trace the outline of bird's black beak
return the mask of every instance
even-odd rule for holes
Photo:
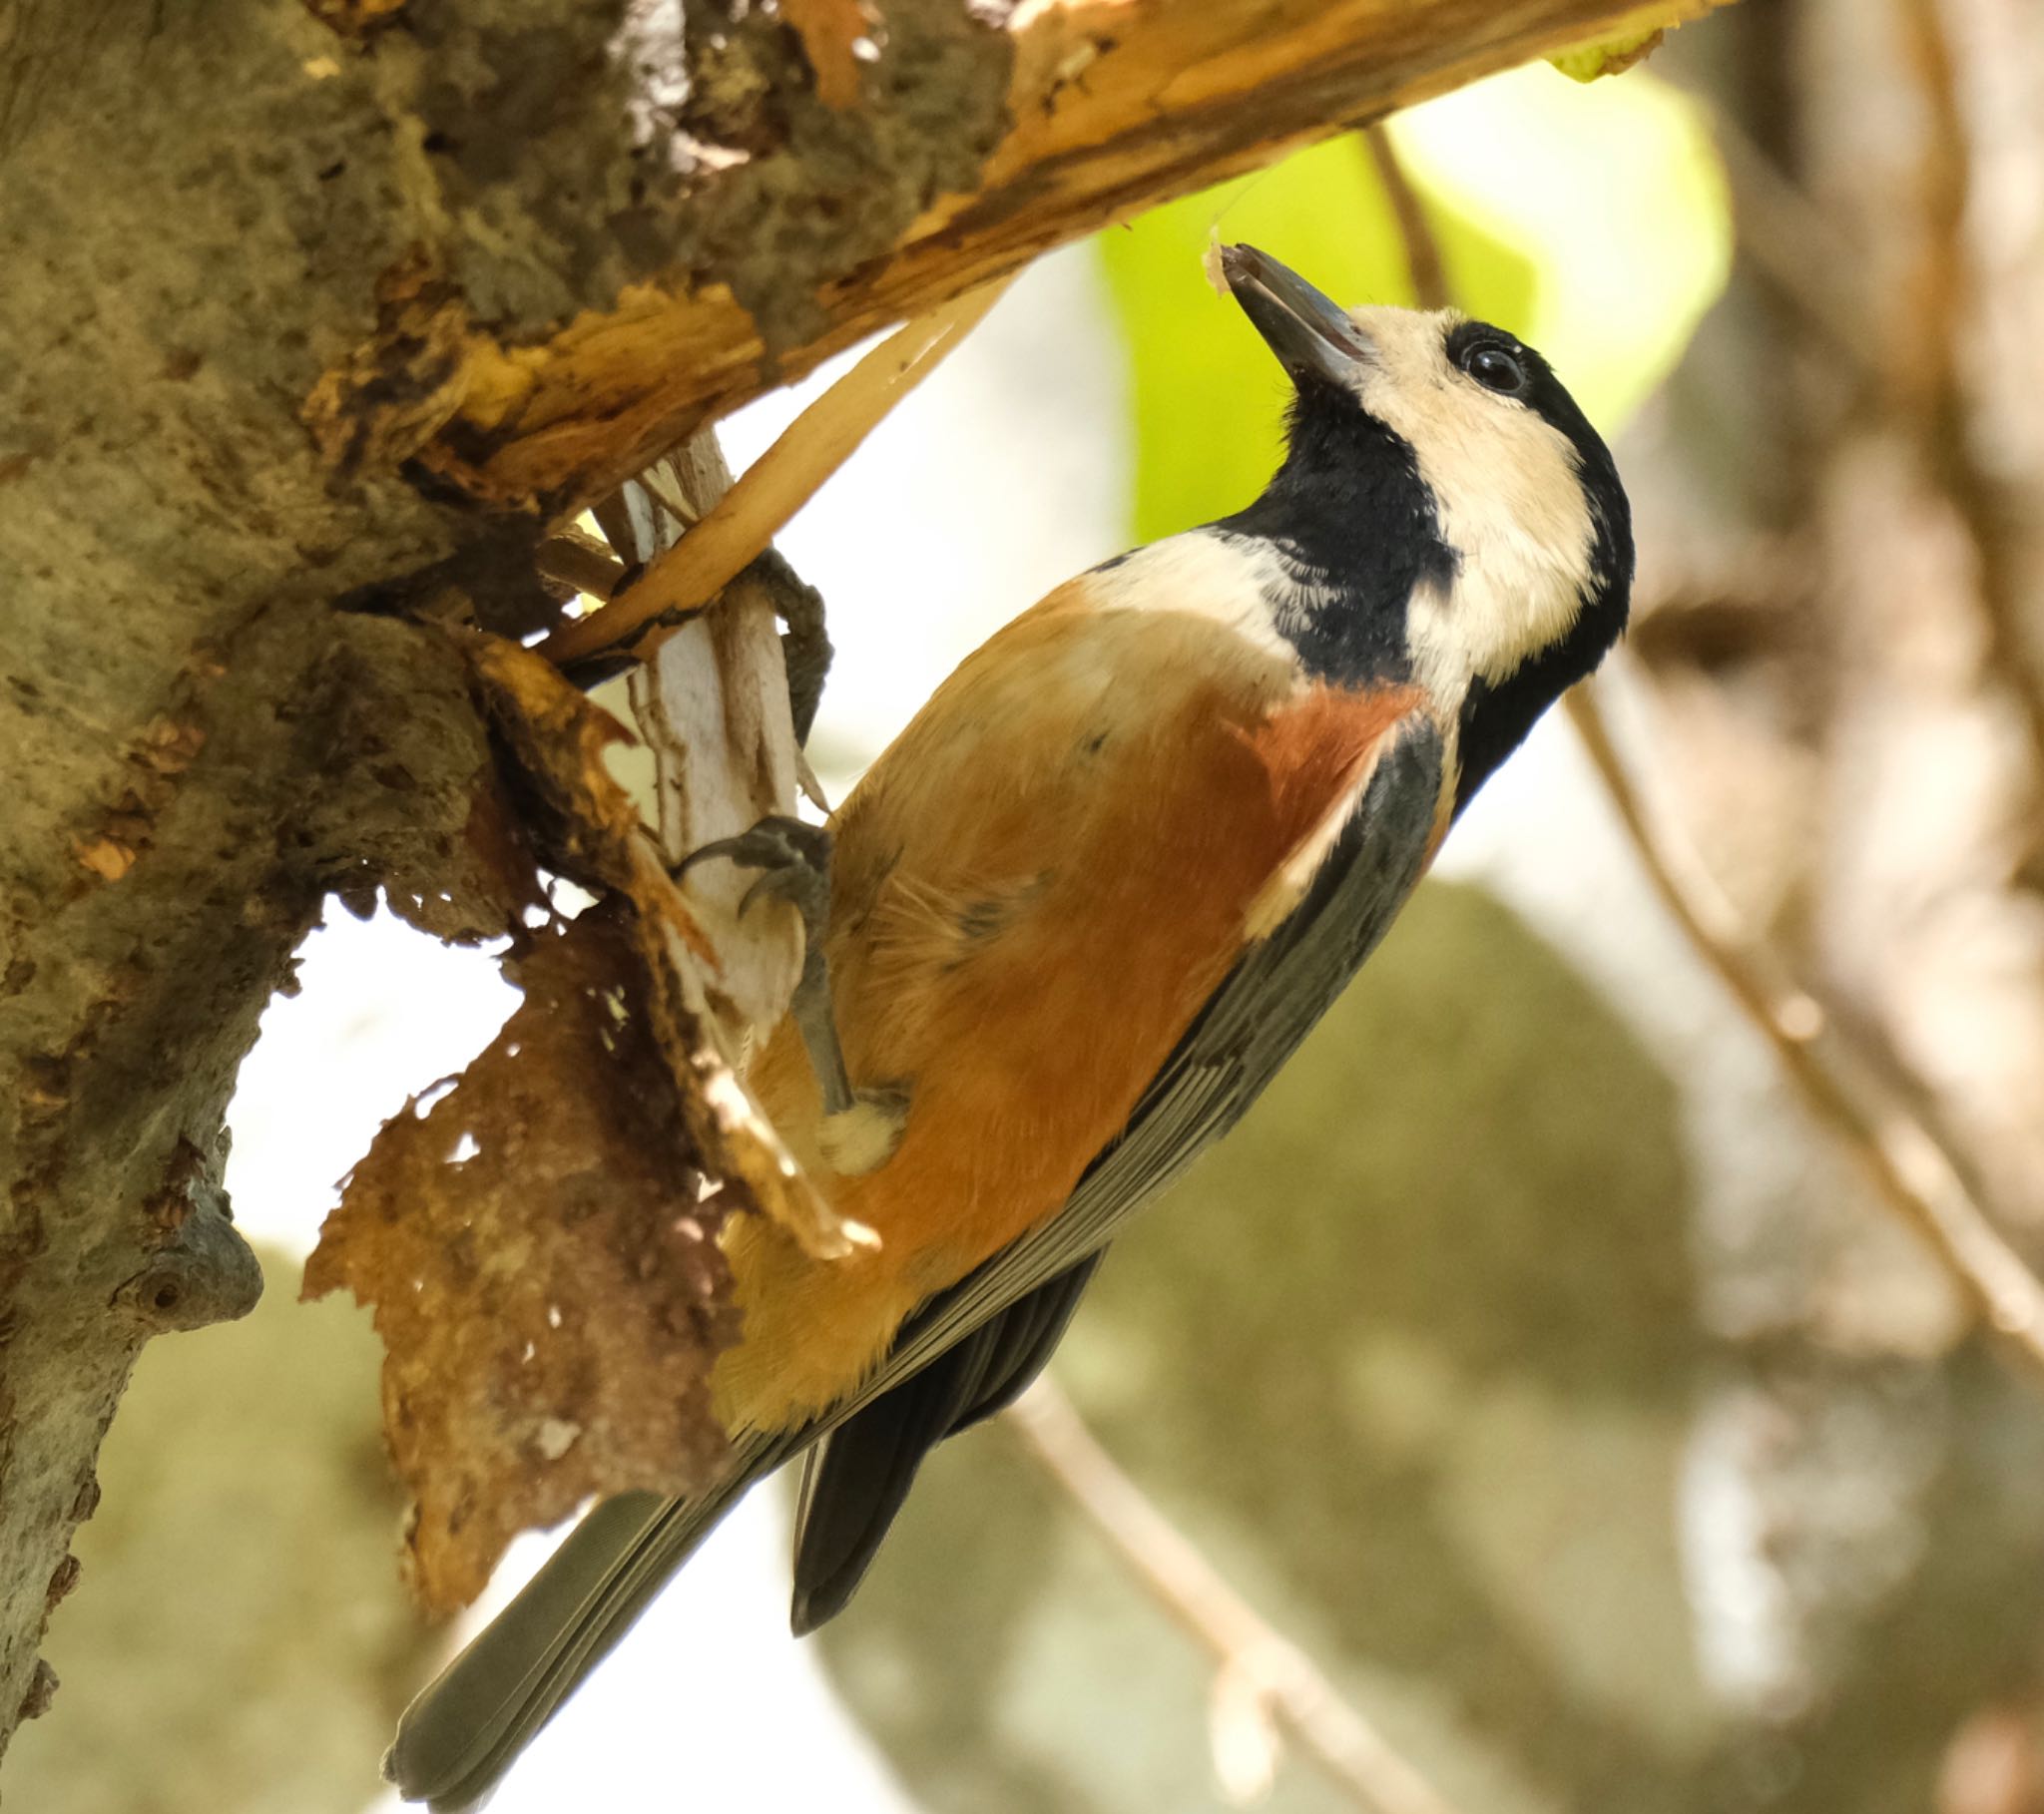
[[[1230,244],[1221,248],[1221,267],[1233,293],[1269,346],[1294,379],[1309,374],[1348,388],[1355,366],[1371,359],[1374,349],[1369,338],[1336,303],[1283,264],[1248,244]]]

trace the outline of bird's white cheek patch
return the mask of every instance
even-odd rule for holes
[[[1429,582],[1416,590],[1408,615],[1408,645],[1417,668],[1439,697],[1458,697],[1471,680],[1500,681],[1541,651],[1565,639],[1581,612],[1584,593],[1580,570],[1511,525],[1489,525],[1481,535],[1448,538],[1460,557],[1459,572],[1446,588]]]
[[[1420,474],[1433,493],[1441,535],[1457,556],[1458,568],[1448,587],[1423,587],[1410,613],[1409,639],[1415,661],[1442,697],[1459,695],[1471,680],[1501,680],[1534,655],[1564,639],[1579,616],[1588,585],[1594,528],[1571,445],[1559,432],[1529,410],[1474,394],[1449,398],[1448,417],[1414,443]]]
[[[1484,390],[1446,362],[1445,337],[1454,316],[1358,309],[1378,348],[1378,360],[1358,392],[1364,407],[1410,446],[1420,477],[1432,495],[1440,536],[1456,554],[1459,568],[1448,586],[1423,586],[1409,606],[1407,639],[1416,677],[1450,710],[1475,679],[1497,681],[1569,633],[1589,585],[1594,528],[1571,442],[1532,409]]]

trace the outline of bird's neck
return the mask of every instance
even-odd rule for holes
[[[1427,581],[1443,587],[1452,581],[1456,558],[1442,538],[1432,498],[1408,442],[1348,404],[1306,388],[1293,407],[1284,462],[1260,497],[1247,508],[1209,526],[1214,533],[1267,543],[1284,580],[1282,596],[1272,601],[1274,617],[1311,674],[1335,683],[1402,682],[1412,678],[1405,633],[1407,600]]]

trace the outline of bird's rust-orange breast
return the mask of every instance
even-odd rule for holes
[[[880,1169],[855,1179],[817,1175],[842,1210],[878,1231],[879,1250],[841,1261],[812,1262],[759,1218],[739,1218],[729,1239],[748,1331],[719,1372],[725,1414],[739,1425],[773,1427],[815,1411],[855,1385],[915,1305],[1059,1209],[1244,948],[1288,912],[1351,808],[1385,734],[1417,701],[1408,688],[1349,691],[1303,681],[1286,651],[1202,614],[1091,612],[1056,594],[969,660],[863,781],[837,817],[831,955],[838,1022],[854,1082],[905,1089],[910,1107],[900,1146]],[[783,1025],[754,1068],[755,1089],[805,1160],[815,1166],[816,1094],[798,1039]]]

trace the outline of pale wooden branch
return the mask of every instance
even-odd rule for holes
[[[1212,1653],[1219,1667],[1217,1706],[1248,1701],[1282,1727],[1358,1805],[1381,1814],[1456,1814],[1451,1804],[1348,1703],[1297,1645],[1266,1621],[1116,1464],[1053,1382],[1041,1378],[1006,1416],[1030,1456],[1180,1625]]]
[[[655,559],[603,609],[558,628],[539,652],[560,665],[629,643],[643,661],[750,564],[890,411],[969,334],[1007,286],[1004,279],[960,297],[894,333],[813,401],[683,536]]]
[[[1570,692],[1566,709],[1656,892],[1696,950],[1775,1051],[1813,1119],[1838,1138],[1855,1157],[1884,1202],[1917,1231],[1981,1317],[2031,1373],[2044,1377],[2044,1286],[1998,1230],[1969,1187],[1964,1170],[1939,1138],[1793,975],[1782,956],[1752,932],[1672,824],[1649,807],[1612,739],[1593,683]]]

